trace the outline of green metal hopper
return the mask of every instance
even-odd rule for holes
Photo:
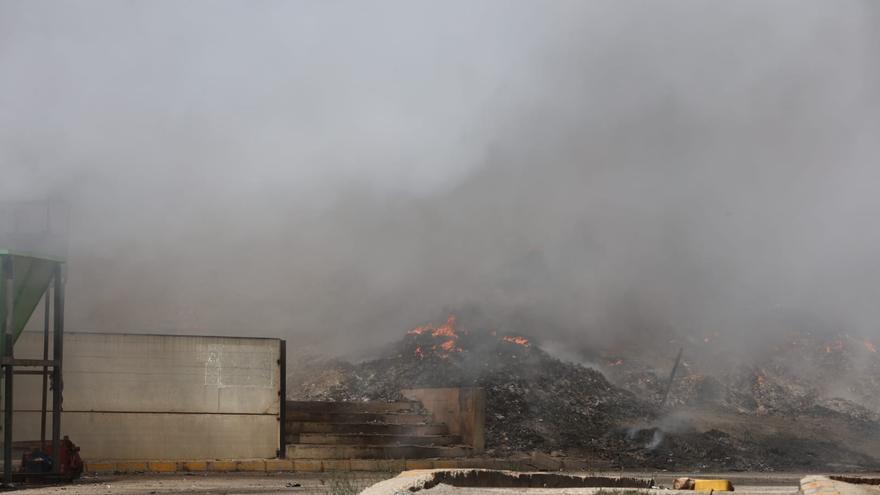
[[[38,374],[42,376],[41,432],[39,444],[43,450],[47,450],[48,381],[51,375],[52,385],[52,416],[51,459],[61,460],[61,434],[63,335],[64,291],[62,268],[63,260],[16,251],[0,249],[0,365],[3,371],[3,480],[7,483],[14,481],[13,462],[13,418],[15,410],[13,402],[13,380],[16,373]],[[43,359],[20,359],[15,356],[14,349],[15,344],[40,301],[45,294],[45,310]],[[53,308],[53,357],[48,359],[50,302]],[[62,476],[61,463],[56,462],[52,467],[52,476]],[[52,298],[48,297],[49,283],[53,283]],[[15,368],[39,368],[34,370],[15,371]]]
[[[46,292],[58,266],[63,260],[7,250],[0,250],[0,266],[12,268],[12,324],[8,332],[11,336],[13,346],[17,340],[41,299]],[[0,322],[7,322],[7,307],[8,275],[4,273],[4,277],[0,284]],[[6,335],[0,332],[0,356],[6,355]]]

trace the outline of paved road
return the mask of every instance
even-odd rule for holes
[[[316,495],[355,495],[365,488],[379,481],[395,476],[398,473],[286,473],[272,474],[256,473],[252,475],[247,473],[212,473],[208,474],[152,474],[86,477],[72,484],[47,487],[33,487],[15,491],[16,495],[166,495],[184,493],[229,495],[236,494],[258,495],[267,494]]]
[[[71,485],[25,488],[16,494],[65,495],[164,495],[182,493],[213,494],[243,494],[254,495],[283,493],[294,495],[354,495],[372,484],[394,477],[398,473],[298,473],[258,474],[233,473],[225,474],[212,474],[132,475],[87,477]],[[699,473],[701,478],[722,477],[733,481],[737,495],[791,495],[797,493],[803,473],[737,473],[715,474]],[[594,495],[600,489],[586,488],[549,490],[545,489],[516,490],[455,488],[444,486],[439,486],[422,493],[433,495],[502,495],[527,493],[531,495]],[[661,486],[671,487],[673,478],[695,474],[691,473],[653,473],[654,480]],[[652,472],[617,472],[613,473],[589,473],[597,475],[643,477],[652,478]],[[651,490],[658,495],[694,495],[694,492],[681,492],[670,490]],[[880,490],[870,493],[842,493],[839,495],[880,495]]]

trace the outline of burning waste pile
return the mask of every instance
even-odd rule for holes
[[[880,427],[875,414],[860,405],[841,399],[823,399],[812,389],[792,380],[792,375],[803,376],[803,370],[789,370],[768,356],[761,366],[718,367],[718,374],[709,373],[711,365],[685,361],[663,409],[659,404],[668,382],[668,368],[664,373],[645,364],[650,358],[634,354],[609,360],[604,369],[610,378],[595,368],[560,360],[539,347],[529,336],[507,333],[490,325],[460,321],[453,314],[439,323],[414,327],[376,359],[359,363],[303,357],[288,378],[288,396],[293,399],[346,401],[399,400],[402,388],[480,386],[487,394],[486,429],[487,452],[491,455],[509,455],[539,451],[589,458],[596,466],[671,469],[732,469],[765,470],[833,467],[836,471],[879,466],[872,448],[850,448]],[[837,424],[849,439],[839,441],[828,437],[827,432]]]
[[[622,423],[647,419],[653,409],[630,393],[611,385],[599,371],[576,364],[560,361],[533,344],[528,337],[484,329],[471,329],[459,324],[454,315],[441,324],[420,326],[411,330],[384,357],[355,365],[334,361],[325,364],[322,370],[300,381],[290,391],[296,399],[357,401],[400,399],[400,389],[418,387],[483,387],[487,395],[486,439],[489,451],[512,452],[573,448],[598,449],[602,437]]]

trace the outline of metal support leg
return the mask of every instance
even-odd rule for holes
[[[4,480],[7,484],[12,482],[12,447],[13,437],[12,433],[13,423],[13,365],[8,365],[4,367],[5,369],[5,391],[4,440]],[[9,341],[9,334],[7,334],[7,341]]]
[[[54,278],[54,317],[53,325],[54,329],[53,356],[55,363],[53,370],[52,450],[53,468],[54,473],[60,473],[61,469],[60,456],[61,418],[63,395],[62,363],[63,357],[64,306],[64,286],[62,276],[62,263],[57,263]]]
[[[13,423],[13,381],[14,369],[10,363],[4,367],[4,377],[5,383],[4,392],[5,396],[4,427],[4,445],[3,449],[4,465],[4,483],[11,483],[13,474],[12,465],[12,447],[13,437],[12,433]],[[14,301],[14,278],[12,257],[4,256],[2,266],[5,297],[5,318],[2,329],[3,333],[4,355],[9,358],[13,358],[13,343],[12,336],[14,321],[13,317]]]
[[[48,383],[48,367],[43,366],[42,371],[41,415],[41,421],[40,440],[41,450],[45,448],[46,442],[47,407]],[[47,287],[44,297],[43,359],[48,360],[49,339],[50,317],[50,288]]]
[[[280,434],[279,447],[277,455],[278,458],[286,458],[286,340],[281,340],[279,344],[280,349],[279,364],[280,372],[279,387],[280,385],[279,396],[280,401],[279,408],[279,428]]]

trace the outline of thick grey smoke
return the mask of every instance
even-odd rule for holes
[[[879,16],[868,1],[620,2],[433,2],[129,1],[54,2],[5,0],[0,5],[0,195],[11,200],[59,198],[70,202],[69,327],[76,330],[193,332],[282,336],[348,350],[398,337],[405,328],[439,316],[444,308],[469,305],[539,324],[532,333],[558,338],[643,335],[658,330],[741,337],[798,325],[879,334],[880,231],[874,227],[880,208]]]

